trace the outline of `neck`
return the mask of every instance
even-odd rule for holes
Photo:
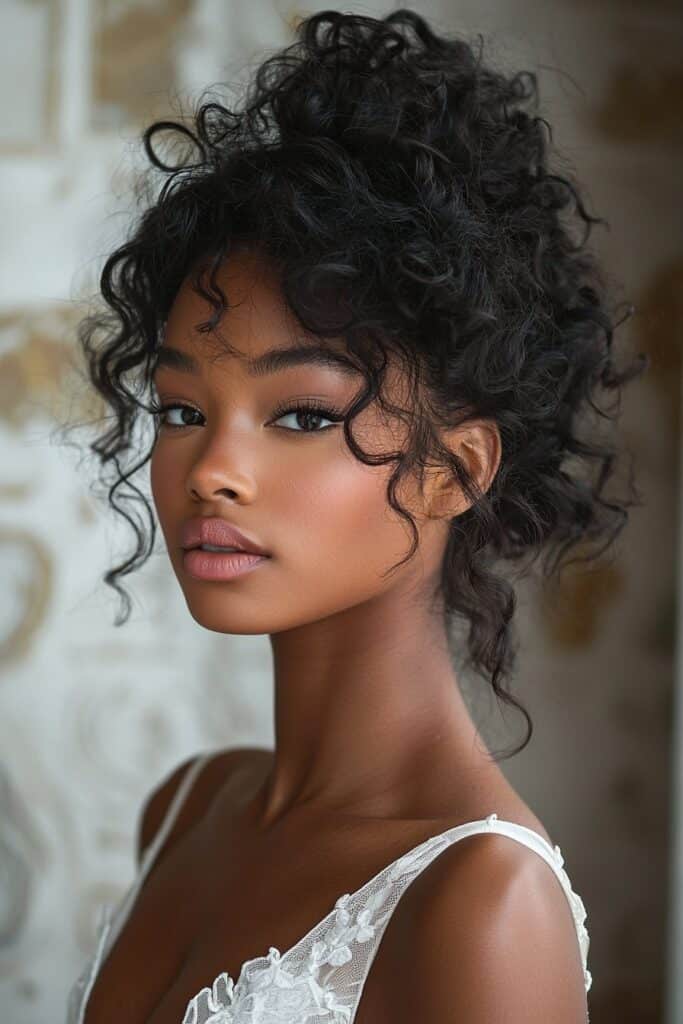
[[[259,816],[260,827],[267,828],[294,809],[305,805],[308,811],[368,817],[436,817],[445,800],[453,801],[457,786],[474,771],[496,771],[463,700],[451,660],[445,631],[433,617],[413,614],[400,620],[388,614],[385,601],[380,610],[366,604],[346,611],[342,615],[272,636],[275,691],[275,747],[272,767],[264,787]],[[396,608],[406,609],[403,597]]]

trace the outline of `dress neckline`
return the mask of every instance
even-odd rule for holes
[[[240,993],[248,977],[249,972],[288,961],[332,920],[333,915],[374,886],[386,875],[400,874],[440,841],[446,843],[453,835],[470,830],[474,834],[482,831],[481,826],[488,826],[490,831],[503,833],[513,837],[515,832],[521,831],[538,844],[544,852],[543,858],[554,867],[564,886],[571,890],[571,885],[562,868],[563,860],[559,846],[554,846],[537,831],[521,824],[499,818],[495,812],[484,818],[460,823],[424,840],[387,864],[353,892],[347,892],[338,897],[330,911],[283,953],[276,946],[270,946],[268,952],[243,961],[239,969],[236,980],[226,971],[219,973],[210,985],[200,989],[188,1002],[183,1021],[192,1019],[191,1014],[203,997],[211,999],[221,984],[236,995]],[[113,924],[114,915],[108,906],[102,925],[103,929],[90,975],[93,984],[110,950],[106,950],[106,938]],[[127,903],[129,911],[132,907],[145,874],[141,872],[139,879],[121,905],[121,911]],[[87,1008],[90,992],[87,993],[81,1013],[81,1021]]]
[[[374,886],[386,874],[397,872],[420,858],[422,854],[440,841],[446,841],[453,834],[481,824],[491,825],[495,820],[496,824],[513,826],[513,830],[521,829],[542,843],[555,863],[563,862],[559,846],[554,847],[537,831],[517,823],[498,818],[496,812],[484,818],[459,824],[426,839],[389,863],[353,892],[343,894],[337,898],[331,910],[289,948],[282,953],[277,947],[271,946],[268,953],[244,961],[239,969],[237,979],[234,983],[235,989],[241,988],[249,968],[256,966],[260,967],[276,961],[281,963],[290,958],[330,921],[337,910],[344,907],[350,901],[362,896],[364,892]],[[223,971],[214,982],[225,976],[232,977]]]

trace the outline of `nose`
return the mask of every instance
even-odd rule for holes
[[[234,501],[238,496],[238,491],[228,488],[223,488],[219,490],[210,491],[204,490],[200,491],[193,487],[189,487],[189,493],[192,498],[197,501],[208,501],[215,500],[215,497],[219,495],[226,497]]]
[[[194,463],[186,479],[187,492],[193,500],[209,502],[214,501],[218,498],[228,499],[232,502],[248,502],[253,500],[256,488],[253,475],[239,470],[233,465],[225,452],[219,453],[209,448],[204,451]]]

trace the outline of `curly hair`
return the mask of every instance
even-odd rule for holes
[[[549,170],[552,132],[546,120],[523,109],[538,98],[537,77],[529,70],[510,75],[482,62],[482,50],[463,38],[438,36],[416,12],[404,8],[380,19],[326,10],[298,22],[294,43],[263,60],[235,110],[201,94],[188,127],[187,118],[155,121],[142,134],[151,174],[164,173],[163,188],[147,187],[147,206],[121,246],[104,263],[99,284],[105,307],[82,318],[77,331],[90,382],[113,413],[114,424],[89,445],[100,461],[101,479],[114,467],[108,501],[134,528],[137,549],[103,578],[124,601],[126,622],[131,600],[118,581],[152,554],[156,527],[150,503],[130,478],[151,457],[151,449],[126,466],[122,456],[140,456],[132,437],[140,414],[153,411],[145,400],[170,305],[186,276],[215,312],[196,329],[211,334],[228,306],[215,274],[234,246],[256,244],[276,268],[286,301],[304,328],[323,338],[340,336],[365,378],[365,387],[342,420],[346,444],[367,465],[396,463],[387,487],[388,503],[413,529],[412,549],[394,569],[415,554],[419,538],[413,519],[395,498],[400,479],[435,463],[446,468],[472,504],[451,521],[437,591],[448,631],[458,618],[468,625],[465,663],[490,681],[497,698],[523,712],[528,734],[507,756],[525,748],[533,732],[531,716],[506,688],[517,653],[511,626],[517,597],[501,563],[542,561],[547,576],[564,565],[570,549],[595,559],[612,544],[628,519],[628,506],[641,501],[629,477],[629,495],[609,501],[603,491],[614,470],[618,447],[594,428],[582,438],[578,427],[591,410],[610,425],[617,412],[599,406],[598,392],[613,393],[618,413],[622,385],[649,365],[643,353],[618,371],[611,350],[616,323],[608,310],[605,277],[587,244],[592,225],[606,222],[587,213],[574,180]],[[483,494],[461,460],[440,440],[440,431],[475,417],[493,420],[500,430],[503,456],[490,488]],[[409,427],[404,450],[372,455],[360,449],[350,429],[354,417],[374,400]],[[396,358],[410,385],[407,407],[391,405],[382,389],[389,354]],[[166,163],[152,143],[161,131],[182,144],[180,162]],[[143,520],[117,502],[118,496],[144,505],[150,528],[147,536]]]

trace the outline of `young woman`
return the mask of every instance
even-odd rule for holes
[[[154,123],[143,136],[150,161],[169,178],[126,242],[106,262],[100,285],[108,310],[85,319],[80,335],[93,384],[116,418],[93,447],[118,488],[150,459],[152,496],[172,567],[194,620],[224,634],[269,634],[274,668],[276,749],[224,749],[184,762],[153,791],[141,814],[138,877],[119,907],[105,915],[94,959],[72,991],[71,1024],[494,1024],[585,1024],[590,983],[585,909],[563,868],[562,853],[484,744],[461,696],[456,661],[470,667],[525,716],[530,740],[531,718],[504,687],[514,664],[514,590],[504,566],[546,552],[549,573],[576,544],[609,546],[625,523],[633,492],[621,502],[603,495],[617,449],[603,436],[579,430],[601,395],[619,389],[644,363],[617,371],[601,272],[585,247],[592,219],[569,180],[548,170],[547,122],[523,109],[536,94],[535,75],[497,72],[466,41],[437,35],[418,14],[403,9],[381,20],[326,11],[300,22],[296,44],[264,61],[237,112],[213,101],[200,106],[193,131],[183,121]],[[156,132],[171,130],[197,147],[170,165],[151,143]],[[152,549],[131,515],[139,543],[135,555],[105,578],[128,601],[116,577],[132,570]],[[152,445],[124,467],[138,421],[152,416]],[[470,628],[455,641],[458,620]]]

